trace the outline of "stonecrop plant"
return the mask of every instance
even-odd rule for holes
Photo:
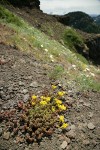
[[[59,91],[57,87],[58,86],[52,85],[52,88],[48,94],[47,92],[43,95],[37,95],[33,94],[29,100],[29,101],[25,103],[21,101],[18,102],[16,108],[2,112],[0,116],[0,120],[6,122],[6,130],[13,132],[13,136],[19,136],[19,132],[20,130],[22,134],[20,138],[24,139],[21,141],[26,141],[29,143],[33,143],[34,141],[38,141],[42,139],[42,137],[50,135],[52,135],[53,131],[57,128],[61,128],[63,131],[68,125],[65,121],[64,115],[63,115],[66,110],[67,110],[67,105],[66,107],[63,100],[65,93],[66,95],[65,91]],[[21,140],[17,141],[20,142],[20,141]]]

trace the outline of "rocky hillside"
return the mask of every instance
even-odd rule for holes
[[[63,16],[58,16],[58,20],[65,25],[67,25],[73,27],[77,29],[79,29],[85,32],[92,33],[100,33],[100,26],[96,24],[92,17],[91,17],[87,14],[79,11],[77,12],[72,12],[67,14]]]

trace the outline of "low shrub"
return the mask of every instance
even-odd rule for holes
[[[52,89],[50,93],[45,92],[44,95],[38,96],[40,95],[32,95],[30,99],[27,103],[22,102],[24,101],[19,101],[14,109],[6,110],[5,111],[0,113],[0,121],[5,122],[5,130],[6,130],[13,133],[12,137],[13,136],[17,136],[21,137],[18,139],[20,139],[23,137],[23,141],[27,141],[29,143],[33,143],[34,141],[38,141],[42,139],[42,137],[52,135],[53,131],[57,128],[65,129],[68,125],[69,124],[65,123],[64,117],[63,113],[67,110],[67,106],[65,105],[64,96],[66,93],[63,91],[59,91],[57,87],[54,85],[52,85]],[[23,133],[21,134],[23,135],[19,135],[19,132]],[[17,142],[22,142],[22,140],[20,141]]]

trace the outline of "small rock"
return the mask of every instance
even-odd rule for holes
[[[10,132],[4,132],[3,137],[4,139],[8,140],[10,136]]]
[[[92,130],[95,128],[94,124],[93,123],[89,123],[88,126],[89,129]]]
[[[69,145],[70,141],[70,140],[67,136],[66,138],[66,141]]]
[[[24,89],[20,92],[23,94],[24,94],[28,93],[28,90],[26,89]]]
[[[24,82],[20,81],[19,82],[19,86],[23,86],[24,84]]]
[[[83,143],[85,145],[89,145],[90,144],[89,140],[84,140]]]
[[[36,88],[40,85],[35,81],[31,83],[30,86],[31,87]]]
[[[72,139],[74,139],[76,135],[75,131],[74,130],[70,130],[67,134],[68,137]]]
[[[0,128],[0,137],[2,134],[2,128]]]
[[[29,150],[29,148],[25,148],[25,150]]]
[[[71,130],[75,130],[76,128],[76,126],[74,125],[72,125],[70,126]]]
[[[65,149],[67,146],[69,144],[65,141],[64,140],[60,147],[63,149]]]
[[[81,99],[80,98],[79,103],[82,103],[82,105],[84,101]]]
[[[84,103],[83,105],[87,107],[90,107],[92,105],[89,103]]]
[[[25,80],[31,80],[32,78],[31,74],[30,76],[24,77]]]
[[[97,141],[93,140],[92,141],[93,145],[95,146],[99,143]]]
[[[93,116],[93,112],[89,112],[89,115],[88,115],[91,119]]]
[[[23,100],[25,102],[27,102],[29,99],[29,94],[25,94],[27,95],[24,95]]]

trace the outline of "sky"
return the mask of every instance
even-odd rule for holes
[[[95,14],[100,15],[100,0],[40,0],[41,4],[40,7],[42,11],[43,9],[43,12],[51,14],[52,12],[52,14],[56,14],[60,15],[67,14],[69,12],[78,11],[82,11],[88,14]]]

